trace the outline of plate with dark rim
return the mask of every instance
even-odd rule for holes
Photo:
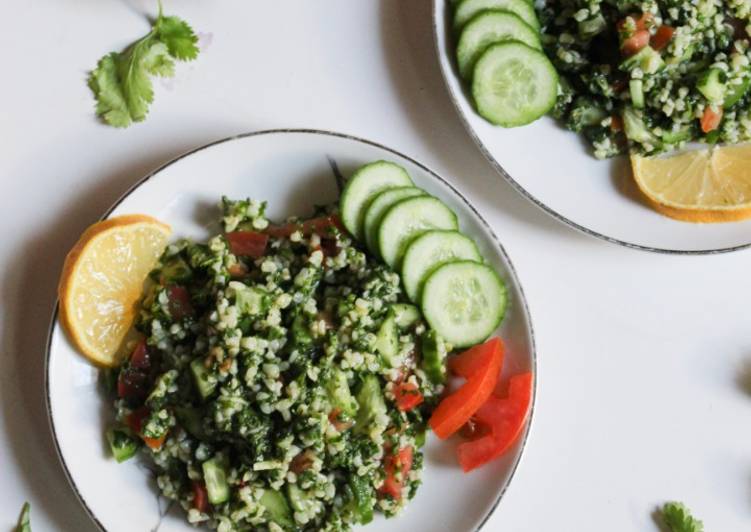
[[[216,206],[222,195],[267,200],[270,219],[283,219],[293,214],[301,216],[311,213],[313,205],[335,201],[338,196],[336,173],[346,176],[365,162],[382,159],[393,161],[407,169],[416,184],[442,200],[457,213],[462,230],[476,241],[486,260],[497,270],[509,288],[510,307],[498,331],[507,346],[503,374],[531,371],[536,375],[536,358],[533,331],[525,298],[510,259],[490,226],[462,194],[450,182],[416,160],[377,143],[337,133],[309,130],[272,130],[236,136],[201,147],[171,161],[138,182],[105,213],[103,218],[130,213],[145,213],[171,224],[174,236],[204,239],[219,229],[211,224],[218,217]],[[154,478],[145,461],[131,460],[120,465],[111,458],[103,434],[113,409],[99,387],[98,370],[78,354],[61,329],[56,310],[51,323],[46,358],[46,397],[53,438],[69,483],[86,511],[102,531],[158,530],[162,532],[195,529],[187,523],[182,510],[159,497]],[[398,518],[386,520],[380,517],[364,528],[371,531],[480,530],[498,504],[519,465],[532,418],[531,413],[525,429],[511,450],[500,459],[467,475],[460,471],[454,452],[458,437],[443,443],[431,434],[426,444],[422,487]]]
[[[458,74],[455,58],[455,36],[450,24],[451,0],[433,0],[433,25],[435,46],[442,75],[450,97],[468,133],[495,170],[528,200],[558,220],[586,234],[627,247],[656,252],[683,254],[703,254],[735,251],[751,246],[751,221],[714,224],[695,224],[677,221],[660,215],[645,204],[633,180],[628,159],[624,156],[602,161],[595,159],[579,135],[561,128],[551,117],[545,117],[527,126],[507,129],[492,125],[476,113],[467,86]]]

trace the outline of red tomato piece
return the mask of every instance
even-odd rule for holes
[[[476,418],[478,422],[490,427],[490,433],[471,441],[463,442],[458,446],[457,451],[458,458],[463,470],[467,472],[489,462],[505,453],[517,439],[522,430],[526,420],[531,402],[533,379],[531,373],[527,372],[511,378],[509,386],[508,397],[502,399],[492,395],[484,405],[477,411]]]
[[[708,133],[718,128],[721,122],[723,116],[723,112],[722,108],[713,109],[709,104],[705,109],[700,122],[702,131]]]
[[[411,410],[421,404],[424,399],[416,384],[408,382],[395,384],[394,391],[395,401],[399,410],[404,412]]]
[[[492,349],[499,349],[503,355],[504,347],[502,340],[498,337],[494,337],[484,344],[477,345],[468,349],[461,354],[451,357],[448,362],[449,368],[453,374],[466,378],[469,378],[473,375],[486,364],[488,344],[493,343]]]
[[[647,29],[647,24],[653,20],[653,16],[651,12],[645,12],[638,17],[635,15],[629,15],[635,22],[635,26],[636,30],[643,30]],[[626,18],[625,18],[617,22],[616,26],[619,31],[625,26]]]
[[[252,258],[260,258],[265,254],[269,236],[263,233],[252,231],[233,231],[224,235],[229,244],[231,252],[238,256],[244,256]]]
[[[304,236],[309,236],[314,233],[325,236],[331,232],[329,230],[332,226],[338,228],[341,232],[345,232],[344,227],[338,215],[329,215],[310,219],[303,222],[283,224],[284,225],[271,225],[265,229],[265,233],[273,237],[280,238],[286,238],[299,229]]]
[[[429,424],[437,436],[442,439],[446,439],[462,427],[491,395],[498,380],[503,360],[503,350],[501,340],[496,337],[477,347],[483,354],[476,363],[477,369],[459,389],[442,400],[439,404],[429,420]]]
[[[131,367],[145,370],[150,367],[151,363],[145,339],[141,339],[136,345],[130,357],[130,363]]]
[[[406,483],[407,477],[411,469],[413,460],[413,448],[409,446],[401,449],[396,453],[389,453],[384,460],[384,465],[385,479],[380,491],[383,495],[388,495],[397,500],[401,500],[403,487]]]
[[[185,287],[177,285],[173,285],[168,288],[169,304],[168,304],[170,313],[173,319],[180,320],[186,317],[193,315],[193,309],[189,292]]]
[[[662,25],[657,29],[655,34],[651,40],[651,44],[654,49],[659,51],[665,48],[671,40],[675,30],[673,27],[666,25]]]
[[[118,377],[117,388],[118,397],[131,401],[139,401],[144,399],[148,392],[147,386],[148,376],[145,372],[135,370],[129,367],[121,369]]]
[[[625,56],[630,56],[635,54],[649,44],[650,38],[650,33],[646,30],[638,30],[630,37],[624,40],[621,46],[621,50]]]
[[[208,493],[204,483],[197,480],[192,480],[193,502],[193,507],[202,513],[207,513],[209,509]]]

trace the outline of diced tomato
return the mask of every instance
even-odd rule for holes
[[[675,30],[673,27],[666,25],[662,25],[657,29],[655,34],[651,40],[651,46],[656,50],[661,50],[665,48],[671,40]]]
[[[148,391],[149,371],[151,364],[150,356],[145,342],[142,338],[136,345],[127,364],[121,370],[118,377],[117,387],[118,397],[129,400],[136,401],[142,400],[146,395]]]
[[[178,285],[173,285],[168,288],[169,303],[168,304],[170,313],[173,319],[180,320],[188,316],[192,316],[194,311],[192,305],[189,292],[185,287]]]
[[[721,122],[723,116],[723,112],[722,108],[715,109],[709,104],[705,109],[700,121],[702,132],[708,133],[718,128]]]
[[[385,477],[384,482],[379,491],[383,494],[388,495],[397,500],[400,500],[402,496],[402,491],[412,466],[413,458],[413,451],[412,447],[408,446],[400,449],[397,453],[391,453],[387,454],[384,460],[384,469]]]
[[[494,337],[484,344],[477,345],[469,349],[458,355],[451,357],[448,362],[449,368],[453,374],[466,378],[470,378],[473,375],[487,363],[488,343],[498,344],[497,348],[503,353],[504,347],[502,340],[498,337]],[[494,344],[493,348],[496,348]]]
[[[482,355],[475,355],[479,358],[472,366],[473,372],[464,385],[441,401],[429,420],[429,424],[439,438],[446,439],[462,427],[490,396],[498,380],[503,361],[503,345],[499,337],[494,337],[483,344],[472,349],[479,349]]]
[[[335,227],[344,232],[345,230],[341,221],[337,215],[331,215],[310,219],[300,223],[291,223],[280,225],[271,225],[265,229],[265,233],[273,237],[280,238],[287,238],[293,233],[298,230],[305,236],[309,236],[314,233],[321,235],[328,235],[330,227]]]
[[[471,441],[463,442],[458,446],[457,451],[458,458],[463,470],[467,472],[480,466],[500,456],[508,450],[518,437],[522,430],[528,414],[529,407],[531,402],[533,377],[531,373],[527,372],[511,378],[509,386],[508,397],[502,398],[491,396],[478,411],[476,415],[477,422],[490,427],[490,433],[477,438]]]
[[[403,382],[395,385],[394,390],[395,401],[399,410],[405,412],[411,410],[421,404],[424,399],[422,394],[420,393],[416,384],[408,382]]]
[[[244,256],[252,258],[260,258],[265,254],[269,236],[263,233],[252,231],[233,231],[224,235],[229,244],[231,252],[238,256]]]
[[[207,513],[209,509],[208,493],[205,485],[202,481],[194,480],[192,482],[193,499],[192,503],[194,508],[203,513]]]
[[[646,30],[638,30],[630,37],[624,40],[621,46],[622,53],[626,56],[630,56],[635,54],[649,44],[650,38],[650,33]]]
[[[145,339],[141,339],[136,345],[130,357],[130,363],[131,367],[139,369],[147,369],[150,367],[151,363]]]
[[[144,405],[132,412],[127,418],[127,424],[134,433],[138,434],[145,443],[152,449],[159,449],[163,444],[166,438],[167,434],[166,432],[158,438],[153,438],[142,435],[143,422],[146,417],[151,413],[148,407]]]
[[[328,257],[334,257],[338,255],[340,250],[335,239],[327,238],[322,238],[321,241],[320,247],[324,255]]]

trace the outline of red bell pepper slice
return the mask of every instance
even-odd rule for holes
[[[523,428],[527,417],[531,401],[533,380],[532,373],[528,372],[510,378],[508,397],[502,398],[491,396],[476,413],[475,418],[476,422],[490,427],[490,433],[470,441],[462,442],[457,449],[458,458],[463,470],[467,472],[487,463],[505,453],[517,439]]]
[[[259,258],[265,255],[267,245],[269,237],[268,234],[252,231],[235,231],[224,234],[227,240],[231,251],[234,255],[240,256],[244,256],[252,258]]]
[[[402,496],[402,491],[413,463],[413,450],[411,446],[407,446],[394,453],[388,453],[384,461],[385,480],[379,492],[385,495],[388,495],[397,500],[400,500]]]
[[[404,382],[395,384],[394,391],[395,401],[398,409],[404,412],[409,411],[421,404],[424,399],[423,395],[420,393],[417,385],[409,382]]]
[[[471,355],[472,364],[467,364],[466,372],[473,371],[464,385],[441,401],[429,420],[429,424],[437,436],[442,439],[446,439],[462,427],[491,395],[497,383],[503,360],[503,344],[499,337],[494,337],[483,344],[473,347],[480,353]]]

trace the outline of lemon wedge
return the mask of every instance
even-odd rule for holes
[[[136,305],[142,294],[144,281],[164,250],[171,231],[169,226],[151,217],[144,215],[125,215],[96,223],[88,228],[67,255],[58,288],[60,315],[61,321],[73,343],[86,357],[97,365],[109,367],[118,365],[120,347],[130,329],[136,314]]]
[[[634,177],[638,186],[656,210],[672,218],[684,221],[703,223],[735,221],[751,218],[751,144],[708,148],[688,151],[667,157],[644,157],[632,155],[631,160]]]

